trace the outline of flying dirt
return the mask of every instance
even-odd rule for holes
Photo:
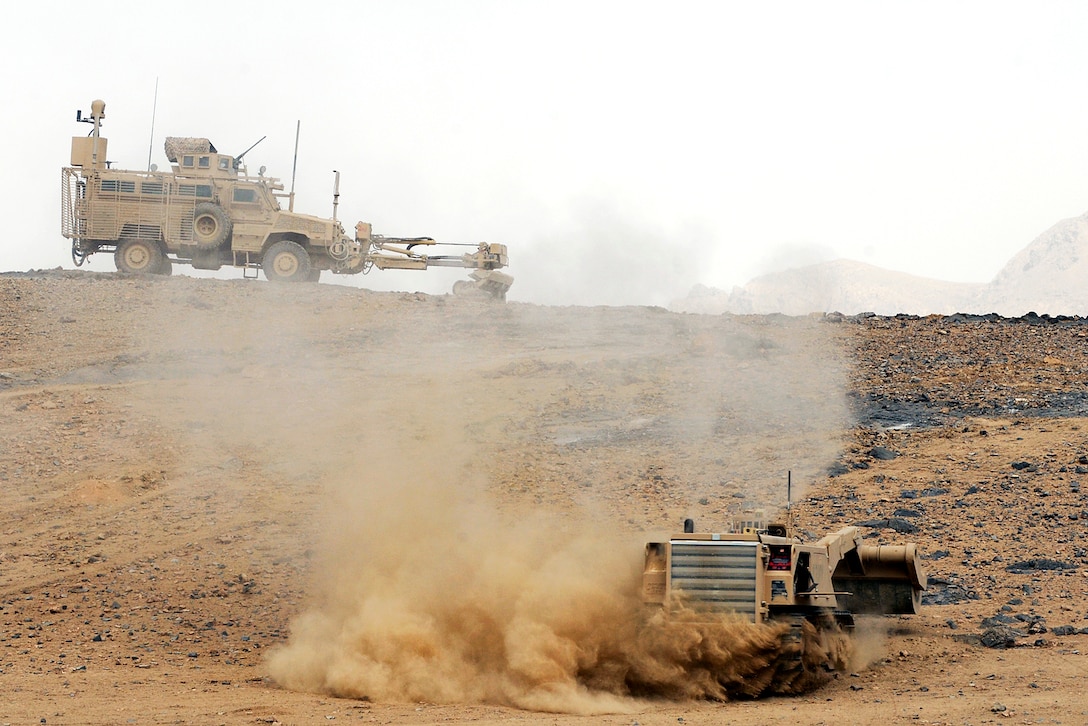
[[[399,460],[378,463],[377,470],[393,474],[375,488],[337,499],[342,519],[329,527],[335,533],[319,584],[320,599],[294,624],[288,644],[274,653],[268,665],[273,679],[289,688],[391,702],[490,703],[550,712],[587,713],[622,712],[637,708],[630,696],[725,697],[752,688],[752,677],[773,676],[779,648],[789,629],[757,625],[728,618],[711,623],[680,618],[647,622],[639,588],[641,580],[640,543],[632,536],[621,539],[614,529],[545,512],[527,515],[514,522],[494,510],[485,499],[466,495],[465,483],[444,475],[441,466],[412,470]]]
[[[699,510],[726,512],[730,506],[778,506],[783,489],[755,473],[764,467],[784,469],[787,460],[811,477],[829,465],[846,412],[832,349],[820,341],[818,325],[799,320],[792,340],[771,339],[758,323],[686,320],[679,324],[665,315],[648,325],[629,326],[624,311],[601,310],[591,317],[508,305],[470,338],[432,337],[423,328],[411,330],[412,357],[397,364],[397,375],[412,377],[412,386],[391,385],[382,402],[339,399],[341,414],[366,408],[382,427],[360,427],[357,462],[341,456],[336,470],[321,467],[332,493],[310,606],[291,626],[290,639],[269,660],[270,675],[284,687],[375,701],[500,704],[550,712],[595,713],[630,711],[643,697],[716,698],[800,691],[822,682],[818,676],[799,679],[794,671],[802,650],[790,624],[745,622],[736,617],[648,619],[641,591],[645,528]],[[609,471],[611,457],[634,450],[643,470],[626,482]],[[639,496],[671,487],[674,501],[660,512],[637,513]],[[750,432],[775,432],[793,442],[784,452],[749,443]],[[499,402],[489,393],[497,380],[516,380],[522,394]],[[575,364],[562,349],[576,339],[594,352]],[[458,329],[467,311],[450,309],[441,325]],[[695,353],[695,361],[665,353],[678,345]],[[509,355],[494,346],[499,340],[521,341]],[[559,470],[578,481],[550,482]],[[832,662],[845,668],[846,655],[837,651]],[[599,388],[621,389],[620,395],[603,396]],[[520,443],[496,450],[499,439]],[[805,362],[819,351],[820,366]]]
[[[853,565],[866,572],[853,580],[856,612],[915,612],[918,590],[925,583],[913,554],[898,561],[874,547],[857,549],[849,530],[812,545],[792,545],[788,537],[749,533],[727,536],[684,534],[667,545],[649,545],[645,573],[638,558],[640,543],[620,528],[539,512],[512,522],[496,511],[465,482],[451,479],[445,467],[456,460],[453,446],[436,466],[407,471],[400,457],[375,463],[375,487],[337,500],[337,519],[317,603],[293,625],[289,644],[273,654],[269,668],[274,680],[290,688],[379,701],[502,704],[533,710],[589,714],[638,710],[640,698],[718,699],[804,693],[825,683],[832,672],[859,666],[853,656],[851,611],[834,609],[834,592],[843,588]],[[741,602],[709,612],[701,605],[722,592],[705,583],[689,591],[671,590],[669,609],[647,608],[647,591],[663,593],[657,602],[665,602],[666,583],[718,582],[707,577],[746,568],[744,562],[719,563],[714,549],[732,559],[752,557],[750,582],[734,580]],[[797,547],[797,567],[820,580],[788,598],[778,593],[779,575],[790,575],[790,547]],[[770,618],[765,604],[745,615],[743,598],[761,594],[778,605]],[[675,552],[702,543],[698,575]],[[759,535],[768,539],[771,570],[758,574]],[[890,588],[905,586],[905,601],[897,601]],[[666,578],[668,562],[676,563],[673,578]],[[842,557],[828,567],[828,551]],[[832,591],[831,571],[840,575]],[[764,594],[763,580],[775,590]]]

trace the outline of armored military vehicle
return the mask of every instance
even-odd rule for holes
[[[168,173],[152,167],[145,171],[115,169],[107,157],[108,141],[100,133],[105,116],[105,102],[94,100],[88,117],[77,111],[76,120],[94,125],[89,136],[72,138],[71,165],[62,170],[62,235],[71,240],[72,260],[79,267],[94,252],[112,252],[119,272],[169,274],[174,263],[188,264],[197,269],[217,270],[226,265],[243,269],[243,275],[255,277],[261,270],[268,280],[280,282],[316,281],[324,271],[334,274],[359,274],[374,268],[423,270],[432,267],[458,267],[471,269],[470,278],[454,286],[457,293],[483,293],[503,299],[514,279],[499,270],[509,264],[506,245],[493,243],[470,244],[473,251],[457,255],[427,255],[420,251],[440,244],[430,237],[399,238],[374,235],[369,223],[358,222],[351,237],[335,216],[339,197],[339,175],[336,171],[331,219],[294,212],[294,192],[285,192],[281,180],[266,176],[263,166],[255,177],[249,174],[242,160],[252,147],[237,156],[222,153],[206,138],[168,137],[163,145],[171,168]]]
[[[753,697],[769,693],[802,693],[821,684],[835,672],[849,668],[856,616],[917,613],[927,581],[915,544],[865,545],[857,527],[846,527],[807,544],[786,524],[764,524],[761,516],[741,516],[724,532],[695,533],[693,520],[685,520],[684,532],[664,541],[646,544],[642,594],[644,603],[660,617],[698,624],[749,622],[752,629],[765,626],[779,638],[777,656],[768,667],[731,685],[732,692]]]

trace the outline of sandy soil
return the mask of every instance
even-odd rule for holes
[[[0,654],[0,723],[528,723],[689,724],[1088,723],[1081,685],[1088,672],[1088,491],[1080,487],[1088,472],[1088,327],[1080,320],[688,316],[653,308],[551,308],[349,288],[56,272],[0,275]],[[793,515],[807,538],[858,523],[872,542],[917,541],[932,580],[923,614],[861,624],[852,665],[820,689],[800,696],[725,701],[616,693],[601,665],[636,667],[626,616],[637,596],[643,541],[672,532],[688,515],[709,529],[745,509],[782,510],[787,471],[795,483]]]

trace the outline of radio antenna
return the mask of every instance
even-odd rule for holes
[[[792,529],[792,473],[788,469],[787,476],[787,525]]]
[[[299,118],[296,123],[296,134],[293,164],[291,186],[289,196],[289,210],[293,212],[293,208],[295,193],[295,183],[297,167],[298,149],[300,129],[301,122]]]
[[[153,104],[153,109],[151,123],[151,131],[149,141],[149,147],[147,171],[151,171],[151,165],[152,151],[154,139],[154,134],[155,120],[157,108],[157,95],[159,80],[156,76]]]

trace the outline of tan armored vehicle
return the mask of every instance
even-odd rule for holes
[[[666,606],[675,603],[706,611],[733,613],[758,624],[776,619],[806,619],[818,627],[831,624],[852,625],[854,614],[916,614],[927,580],[915,544],[887,545],[863,545],[858,527],[846,527],[815,542],[805,544],[784,524],[763,525],[757,520],[750,520],[721,533],[695,533],[692,520],[686,520],[684,533],[673,536],[669,541],[647,543],[643,583],[643,601]]]
[[[94,124],[90,136],[72,138],[71,165],[62,170],[62,234],[72,241],[72,260],[78,267],[94,252],[112,251],[118,271],[170,275],[173,263],[191,264],[195,269],[216,270],[226,265],[242,268],[244,275],[256,277],[259,269],[272,281],[317,281],[324,270],[334,274],[367,273],[371,268],[424,270],[430,267],[459,267],[471,269],[470,280],[458,282],[454,292],[482,292],[502,300],[514,280],[499,270],[509,263],[505,244],[472,244],[473,251],[462,255],[424,255],[418,250],[439,244],[429,237],[393,238],[373,234],[369,223],[359,222],[350,237],[336,218],[339,178],[336,172],[332,219],[296,213],[293,209],[294,192],[286,192],[278,179],[265,176],[263,166],[255,177],[248,174],[242,159],[252,147],[236,157],[219,152],[208,139],[168,137],[164,145],[171,172],[115,170],[107,158],[107,139],[100,135],[105,103],[96,99],[87,118],[77,111],[77,121]]]
[[[743,683],[740,692],[753,697],[768,692],[797,694],[822,683],[832,671],[848,669],[851,637],[856,615],[917,614],[927,579],[915,545],[864,545],[857,527],[847,527],[807,544],[782,523],[765,525],[758,516],[737,519],[726,533],[696,533],[691,519],[685,521],[684,532],[665,541],[646,544],[642,594],[644,603],[665,615],[708,623],[724,618],[777,627],[783,638],[775,671],[767,671],[767,679]]]

